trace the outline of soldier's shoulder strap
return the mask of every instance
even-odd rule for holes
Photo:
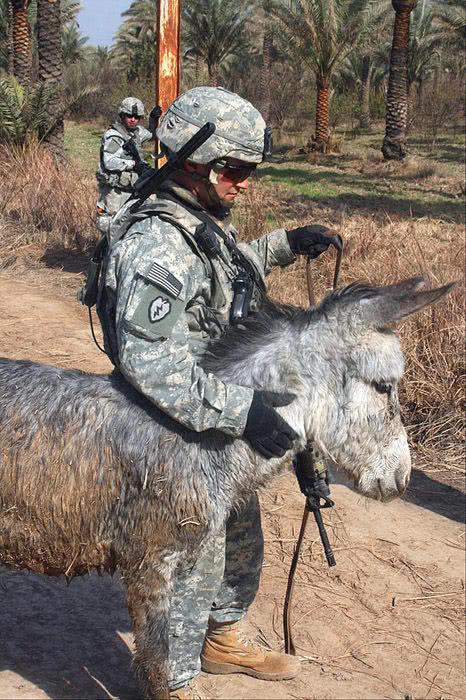
[[[131,139],[131,135],[123,126],[123,125],[117,122],[114,122],[107,131],[106,134],[109,130],[117,133],[113,135],[118,135],[125,141],[127,141],[130,137]]]
[[[196,255],[201,258],[209,274],[212,269],[211,262],[196,240],[195,234],[190,228],[191,222],[187,223],[184,219],[189,215],[193,225],[197,224],[196,220],[188,210],[180,203],[168,199],[151,197],[135,210],[133,206],[136,200],[130,199],[118,212],[113,219],[110,228],[108,253],[112,250],[116,243],[124,238],[131,226],[150,217],[155,217],[170,224],[179,230],[185,240]]]
[[[235,263],[245,270],[250,277],[256,284],[259,290],[265,294],[265,283],[263,278],[259,271],[238,245],[234,237],[229,237],[225,232],[213,219],[205,210],[190,207],[188,204],[183,207],[194,219],[203,223],[217,234],[223,241],[231,256]],[[163,197],[168,196],[167,193],[163,193]],[[172,202],[173,200],[170,196]]]
[[[137,128],[137,140],[142,144],[154,138],[154,137],[151,131],[140,125]]]

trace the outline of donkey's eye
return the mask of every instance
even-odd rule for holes
[[[383,382],[373,382],[373,386],[378,393],[383,394],[390,394],[392,388],[391,384]]]

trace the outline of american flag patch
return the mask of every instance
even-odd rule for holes
[[[167,270],[155,262],[154,261],[145,276],[146,278],[165,290],[174,298],[178,298],[183,287],[182,283]]]

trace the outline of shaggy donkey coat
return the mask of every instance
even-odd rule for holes
[[[386,326],[436,300],[451,288],[420,292],[422,280],[416,279],[380,289],[355,285],[330,295],[317,307],[308,311],[269,304],[243,327],[229,330],[223,339],[213,344],[204,362],[205,369],[238,384],[296,395],[290,404],[278,410],[299,434],[295,447],[282,459],[265,460],[242,439],[234,439],[215,431],[193,433],[171,420],[131,387],[121,375],[99,376],[26,362],[0,359],[0,562],[7,566],[53,575],[75,576],[93,568],[112,572],[118,566],[125,581],[136,640],[135,667],[147,698],[167,698],[168,626],[172,580],[177,565],[188,553],[192,554],[209,532],[222,526],[231,511],[285,467],[310,438],[354,479],[357,489],[371,497],[388,499],[403,492],[409,477],[410,463],[406,437],[399,415],[397,385],[403,370],[403,359],[397,338]]]

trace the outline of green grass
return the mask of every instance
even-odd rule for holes
[[[419,217],[426,216],[458,222],[464,221],[464,198],[461,192],[464,147],[462,135],[441,134],[433,148],[431,139],[421,135],[411,135],[410,140],[410,152],[415,158],[405,164],[383,163],[380,153],[383,131],[345,135],[341,154],[305,157],[285,143],[279,148],[273,162],[262,165],[257,176],[262,182],[278,185],[287,192],[288,203],[292,208],[293,202],[316,203],[336,207],[344,205],[357,211],[384,216]],[[65,146],[71,161],[87,176],[94,176],[99,157],[100,140],[103,129],[96,125],[67,122],[65,129]],[[306,138],[294,135],[295,144],[304,143]]]
[[[433,148],[431,139],[413,134],[409,140],[410,158],[404,163],[384,163],[380,151],[383,135],[381,131],[354,135],[343,141],[342,152],[338,154],[323,155],[311,154],[307,156],[299,153],[297,145],[305,143],[306,139],[294,136],[294,148],[282,143],[273,162],[259,167],[258,176],[263,183],[272,183],[288,190],[290,207],[294,200],[300,203],[317,203],[329,206],[345,205],[354,210],[382,216],[421,217],[425,216],[457,222],[464,221],[463,160],[464,146],[462,137],[448,134],[439,135]]]
[[[464,213],[463,197],[452,195],[448,188],[444,192],[420,178],[411,176],[396,175],[391,177],[386,174],[362,174],[348,165],[346,169],[292,161],[287,161],[277,164],[269,164],[261,167],[258,176],[263,183],[269,182],[283,186],[302,201],[314,202],[326,205],[345,204],[354,208],[376,214],[395,214],[418,217],[429,216],[457,221],[462,221]]]
[[[80,124],[66,121],[65,124],[65,146],[66,154],[74,165],[86,175],[94,175],[98,165],[99,157],[100,140],[103,131],[100,127],[90,124]]]

